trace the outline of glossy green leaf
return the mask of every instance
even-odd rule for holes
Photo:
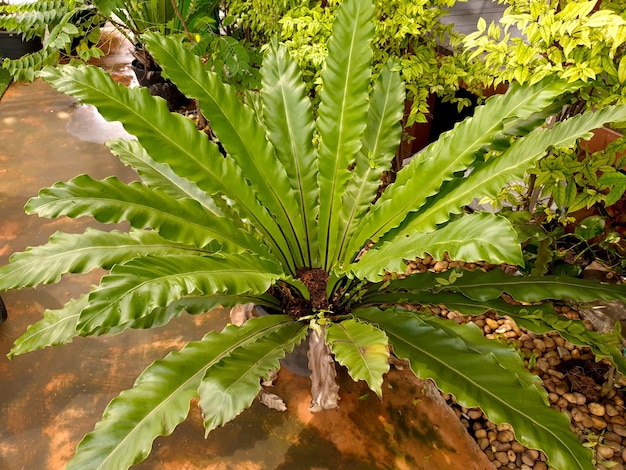
[[[398,73],[388,63],[381,72],[374,86],[370,96],[366,128],[362,137],[361,148],[357,154],[355,166],[343,197],[341,218],[346,221],[346,227],[339,240],[339,259],[346,261],[352,261],[354,253],[345,252],[348,243],[358,226],[362,217],[371,207],[374,201],[374,197],[381,183],[381,177],[385,171],[389,171],[395,153],[400,141],[405,95],[404,85]]]
[[[391,229],[400,225],[409,213],[419,210],[429,197],[436,194],[443,182],[452,179],[455,173],[466,170],[475,160],[475,155],[484,146],[489,144],[498,134],[506,130],[507,123],[517,123],[519,119],[525,119],[549,106],[560,96],[569,91],[573,90],[576,86],[552,79],[547,79],[531,87],[514,86],[504,95],[498,95],[489,99],[485,105],[477,108],[473,116],[456,125],[453,130],[445,133],[434,143],[425,148],[408,165],[398,172],[395,183],[386,190],[360,226],[358,236],[351,241],[348,252],[357,253],[370,238],[375,241]]]
[[[550,408],[547,399],[547,393],[538,383],[539,379],[525,369],[521,358],[511,349],[496,341],[484,339],[479,328],[472,324],[459,325],[433,316],[391,309],[387,310],[367,309],[353,312],[357,318],[361,318],[376,325],[386,333],[397,357],[409,359],[412,371],[421,379],[432,379],[442,391],[453,394],[461,405],[468,407],[480,406],[489,419],[496,424],[509,423],[515,430],[517,440],[526,446],[543,450],[548,457],[548,463],[555,468],[592,470],[591,451],[580,444],[576,435],[569,430],[569,420],[567,416]]]
[[[461,271],[452,284],[453,289],[457,290],[470,298],[478,300],[488,300],[498,298],[505,292],[518,301],[529,302],[536,302],[551,299],[567,299],[575,301],[586,302],[594,300],[626,300],[626,286],[606,284],[595,281],[578,279],[567,276],[509,276],[499,269],[495,269],[485,273],[478,271]],[[452,275],[449,271],[448,276]]]
[[[64,273],[85,273],[99,267],[106,269],[136,257],[151,255],[167,255],[202,254],[201,250],[190,246],[171,242],[163,238],[155,231],[132,231],[128,233],[117,231],[105,232],[90,228],[81,234],[69,234],[58,232],[52,235],[46,245],[29,248],[25,251],[13,255],[10,260],[10,264],[0,268],[0,290],[17,289],[49,283],[58,282]]]
[[[201,248],[216,240],[235,252],[248,249],[257,251],[260,247],[257,240],[226,218],[218,217],[203,209],[198,202],[191,199],[175,199],[157,190],[149,188],[137,182],[126,184],[113,177],[102,180],[95,180],[86,175],[77,177],[66,183],[57,183],[51,187],[41,190],[38,196],[29,200],[26,206],[27,213],[36,213],[42,217],[54,218],[63,215],[75,218],[89,215],[101,223],[129,222],[134,228],[141,229],[148,228],[158,231],[161,236],[172,241],[193,245]]]
[[[89,304],[82,312],[78,327],[81,332],[87,333],[99,327],[111,327],[141,318],[157,308],[164,307],[177,300],[190,295],[205,295],[224,294],[228,295],[251,294],[263,294],[276,279],[280,278],[280,267],[275,263],[250,254],[205,257],[199,256],[158,256],[134,259],[124,264],[116,265],[107,276],[103,277],[100,286],[92,290],[89,296]]]
[[[372,51],[370,45],[374,32],[374,26],[372,20],[374,8],[372,2],[352,1],[343,3],[339,9],[333,25],[333,34],[328,43],[328,55],[321,75],[322,87],[318,117],[316,125],[320,140],[319,157],[319,167],[320,205],[318,222],[320,227],[320,255],[323,267],[330,268],[337,260],[337,238],[345,229],[346,221],[341,219],[342,197],[346,189],[350,174],[348,169],[361,145],[361,135],[365,129],[368,105],[367,99],[371,68]]]
[[[315,126],[311,104],[307,96],[300,70],[285,46],[273,41],[270,45],[261,69],[262,81],[263,118],[267,129],[267,136],[275,149],[277,157],[286,169],[291,185],[298,198],[299,210],[303,217],[304,233],[302,248],[306,264],[310,266],[319,265],[318,230],[316,221],[318,210],[319,189],[317,185],[317,155],[313,143]]]
[[[517,325],[538,334],[543,334],[554,331],[558,332],[564,339],[577,346],[586,346],[590,348],[597,358],[605,358],[613,362],[622,374],[626,374],[626,359],[620,348],[621,339],[613,333],[602,335],[593,330],[588,330],[582,321],[569,319],[556,313],[553,305],[549,303],[529,305],[513,304],[501,298],[482,300],[471,299],[459,293],[446,291],[430,292],[423,289],[412,291],[403,289],[396,291],[384,290],[377,294],[368,295],[361,305],[416,304],[426,306],[437,306],[442,304],[452,311],[457,311],[465,315],[480,315],[491,310],[502,317],[508,316],[515,321]]]
[[[413,259],[429,254],[435,259],[443,259],[447,253],[452,260],[469,262],[486,261],[495,264],[506,263],[516,265],[524,262],[517,234],[507,219],[488,213],[477,213],[465,215],[430,233],[416,233],[384,243],[380,247],[375,247],[364,254],[358,262],[349,266],[356,276],[373,281],[380,280],[386,271],[404,273],[406,268],[404,260]]]
[[[199,389],[200,400],[199,405],[203,413],[206,434],[236,417],[240,412],[249,407],[261,388],[260,378],[268,378],[268,372],[279,369],[279,359],[283,358],[286,352],[291,352],[306,336],[308,329],[306,324],[293,321],[287,315],[271,315],[250,319],[241,327],[228,327],[221,333],[229,339],[222,341],[225,345],[222,359],[208,367]],[[250,332],[263,331],[263,335],[255,335]]]
[[[290,186],[286,171],[276,156],[253,109],[247,106],[241,101],[236,89],[221,82],[219,75],[206,69],[200,57],[194,54],[176,38],[147,32],[142,38],[149,50],[167,74],[185,95],[196,99],[204,116],[208,119],[212,128],[229,155],[245,173],[244,178],[249,181],[262,205],[271,213],[275,220],[274,224],[265,228],[271,231],[273,239],[281,245],[285,239],[290,248],[291,256],[302,264],[302,255],[297,242],[304,237],[301,216],[294,193]]]
[[[23,334],[15,341],[14,345],[8,354],[8,358],[47,347],[69,343],[75,337],[80,333],[75,329],[79,319],[80,313],[87,304],[88,298],[87,294],[83,294],[80,298],[71,300],[62,308],[57,310],[47,310],[42,319],[35,323],[30,325],[24,334]]]
[[[67,470],[124,470],[147,457],[154,439],[160,435],[168,435],[187,417],[191,399],[199,397],[198,389],[208,369],[239,349],[243,349],[259,340],[294,324],[287,316],[267,316],[247,323],[242,327],[228,327],[221,333],[210,333],[199,341],[190,343],[178,352],[171,353],[162,360],[156,361],[145,370],[137,380],[133,388],[123,392],[109,404],[102,419],[91,433],[87,434],[78,447],[75,456],[68,465]],[[256,361],[257,357],[249,356],[242,364]]]
[[[137,140],[127,139],[115,139],[106,143],[113,154],[117,156],[121,162],[133,168],[139,175],[143,183],[152,188],[160,190],[175,198],[191,198],[196,200],[207,210],[217,215],[221,215],[221,210],[217,207],[213,198],[194,183],[176,174],[167,163],[155,162]]]
[[[282,237],[279,227],[269,213],[260,205],[252,188],[247,185],[233,185],[232,181],[245,181],[242,170],[233,159],[223,158],[216,144],[212,143],[203,132],[199,132],[192,121],[176,113],[170,113],[164,100],[150,96],[146,88],[131,88],[115,83],[109,75],[98,67],[79,66],[47,68],[40,75],[57,90],[75,97],[84,102],[96,106],[105,119],[112,121],[120,121],[128,132],[136,137],[154,161],[166,164],[179,176],[193,182],[209,195],[225,195],[235,206],[241,217],[252,220],[256,229],[266,235],[265,241],[282,261],[289,263],[286,248],[279,243]]]
[[[433,229],[436,225],[447,221],[451,213],[460,213],[464,205],[468,204],[475,198],[496,197],[499,191],[510,182],[523,177],[524,173],[532,167],[538,159],[545,155],[551,147],[572,146],[577,139],[587,136],[589,132],[609,122],[626,120],[626,105],[604,108],[594,113],[586,113],[558,123],[550,130],[539,128],[517,141],[499,157],[477,164],[468,176],[443,185],[436,197],[431,200],[402,227],[401,233],[410,233],[414,230]]]
[[[378,396],[382,398],[383,375],[389,371],[389,353],[387,337],[384,332],[369,324],[351,319],[336,323],[328,323],[326,331],[326,342],[338,363],[346,367],[353,380],[364,380],[368,385]]]

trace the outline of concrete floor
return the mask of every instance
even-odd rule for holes
[[[257,403],[235,420],[204,439],[200,414],[194,407],[188,420],[177,428],[171,437],[156,439],[151,457],[134,468],[147,469],[360,469],[375,468],[448,469],[483,470],[491,465],[463,430],[450,410],[407,374],[395,371],[389,375],[382,401],[360,384],[353,384],[345,374],[341,374],[342,398],[341,410],[313,415],[309,411],[308,379],[282,371],[275,389],[284,397],[290,410],[284,413],[274,412]],[[124,389],[131,387],[137,375],[150,363],[191,340],[199,339],[210,329],[221,329],[227,321],[227,312],[220,310],[199,317],[184,316],[161,328],[147,331],[130,331],[114,337],[79,338],[69,345],[37,351],[9,360],[5,357],[15,339],[47,309],[57,309],[98,282],[101,271],[87,275],[73,276],[57,284],[1,294],[9,312],[9,321],[0,324],[0,470],[56,470],[64,467],[82,436],[93,429],[108,402]],[[99,226],[88,220],[49,220],[23,214],[22,206],[41,188],[85,172],[99,179],[113,174],[125,180],[135,179],[135,174],[112,157],[102,142],[124,132],[119,125],[105,123],[92,108],[82,106],[38,80],[31,84],[12,84],[0,102],[0,263],[5,264],[11,253],[44,243],[54,231],[81,232],[88,226]],[[111,54],[100,64],[122,81],[130,84],[128,47],[111,42]]]

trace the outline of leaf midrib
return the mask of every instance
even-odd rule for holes
[[[207,364],[206,364],[197,372],[193,374],[190,378],[186,380],[163,400],[135,426],[119,444],[115,446],[106,458],[97,468],[103,470],[107,469],[106,463],[114,454],[117,450],[121,448],[140,427],[140,426],[155,414],[177,395],[189,387],[189,384],[196,380],[197,376],[206,374],[206,370],[223,358],[227,356],[235,349],[249,341],[256,341],[256,337],[265,335],[267,330],[272,330],[281,328],[285,323],[281,322],[270,326],[256,332],[254,334],[243,337]],[[200,344],[203,340],[196,343]]]
[[[529,421],[536,427],[543,429],[549,434],[553,436],[555,440],[562,444],[562,448],[569,449],[569,446],[556,434],[536,420],[527,415],[517,408],[504,401],[497,395],[493,394],[486,388],[479,385],[468,376],[457,369],[452,367],[447,363],[442,361],[436,356],[432,354],[426,349],[421,348],[415,344],[409,343],[394,333],[387,331],[387,333],[393,335],[398,340],[412,348],[416,349],[426,356],[427,356],[441,365],[456,372],[458,376],[462,377],[476,388],[491,397],[492,400],[496,401],[505,407],[515,411],[521,416],[525,417]],[[435,381],[437,377],[427,377]],[[584,465],[580,464],[580,468],[584,468]],[[579,462],[578,457],[575,461]]]

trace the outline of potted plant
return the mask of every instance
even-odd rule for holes
[[[0,1],[0,58],[17,59],[26,54],[34,52],[41,49],[43,45],[42,42],[43,31],[28,27],[23,33],[8,29],[7,27],[10,21],[10,12],[9,3],[5,1]]]
[[[53,65],[63,58],[73,61],[86,61],[93,57],[100,57],[103,53],[97,46],[100,30],[105,20],[87,0],[62,1],[58,0],[37,0],[33,2],[14,4],[0,4],[0,30],[5,32],[0,36],[0,50],[4,59],[1,65],[17,80],[33,80],[36,72],[46,65]],[[12,40],[11,45],[3,45],[5,40]],[[47,32],[47,38],[43,40]]]
[[[579,85],[550,78],[529,87],[513,85],[507,94],[496,96],[412,160],[378,198],[381,174],[388,168],[400,138],[405,89],[393,64],[383,68],[371,88],[372,2],[348,0],[339,9],[322,75],[323,88],[315,114],[298,67],[284,46],[273,40],[264,57],[260,95],[241,95],[174,38],[148,32],[142,38],[151,54],[186,95],[196,99],[227,152],[227,156],[188,120],[167,110],[165,103],[145,91],[116,84],[100,69],[88,66],[47,68],[42,76],[54,87],[98,108],[104,118],[120,121],[137,140],[113,141],[109,147],[123,162],[135,168],[141,180],[127,184],[111,177],[99,181],[84,175],[45,189],[27,203],[26,210],[44,217],[89,216],[103,223],[129,222],[130,232],[89,230],[82,234],[55,234],[47,244],[13,255],[9,264],[0,269],[0,291],[59,281],[64,273],[83,273],[99,266],[110,270],[97,287],[59,310],[49,311],[17,341],[10,355],[71,341],[74,337],[107,334],[165,324],[182,313],[201,314],[215,307],[254,303],[271,313],[211,333],[150,365],[131,388],[112,401],[95,429],[84,438],[67,468],[124,469],[146,457],[156,436],[169,434],[188,414],[191,399],[197,398],[207,432],[232,419],[251,404],[261,387],[259,378],[278,368],[282,357],[310,335],[308,358],[312,376],[312,409],[336,408],[335,361],[346,367],[354,380],[364,380],[379,396],[391,354],[408,360],[411,370],[422,379],[432,379],[465,407],[481,406],[492,422],[512,424],[521,444],[545,450],[552,468],[593,470],[591,454],[570,430],[567,416],[548,408],[545,389],[524,369],[521,357],[506,344],[485,339],[476,328],[435,317],[428,306],[444,303],[466,314],[495,310],[539,331],[555,330],[576,343],[589,345],[599,357],[613,362],[620,373],[626,372],[626,361],[618,347],[577,321],[562,319],[544,299],[626,299],[625,287],[556,277],[514,277],[499,269],[416,273],[403,279],[406,260],[428,253],[436,258],[516,264],[524,263],[517,235],[507,219],[493,213],[463,211],[472,198],[496,194],[507,181],[518,178],[553,146],[568,146],[603,123],[626,118],[626,106],[617,106],[579,115],[548,129],[542,125],[557,103],[568,102]]]
[[[130,1],[122,0],[96,0],[95,3],[102,12],[111,18],[112,24],[135,46],[132,66],[139,84],[148,88],[152,94],[165,98],[173,110],[185,105],[188,101],[171,82],[161,75],[161,68],[145,48],[141,38],[142,33],[150,31],[176,37],[195,53],[209,62],[207,66],[223,71],[223,75],[233,81],[241,80],[246,84],[257,75],[249,63],[254,59],[242,45],[233,38],[220,34],[221,22],[219,13],[221,2],[214,0],[203,0],[199,1],[183,0]]]

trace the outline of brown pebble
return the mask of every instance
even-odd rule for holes
[[[494,331],[499,328],[499,326],[498,322],[490,318],[486,318],[485,321],[486,325],[493,331]]]
[[[546,350],[546,346],[544,341],[542,339],[538,338],[537,338],[532,341],[537,349],[542,352]]]
[[[605,405],[606,410],[606,414],[611,417],[619,416],[619,415],[623,413],[624,412],[620,412],[620,410],[612,404],[609,403]]]
[[[512,450],[508,450],[507,452],[508,458],[510,463],[516,462],[517,458],[517,454],[513,451]]]
[[[478,445],[483,451],[488,448],[490,444],[488,439],[485,437],[486,438],[481,438],[477,439],[477,443]]]
[[[607,427],[607,423],[603,418],[596,416],[591,416],[592,423],[592,427],[597,430],[601,430],[606,428]]]
[[[496,442],[495,445],[495,450],[498,451],[502,451],[506,452],[510,450],[511,448],[511,444],[509,443]]]
[[[552,367],[559,365],[561,362],[560,358],[558,357],[549,357],[548,360],[549,365]]]
[[[589,412],[594,415],[600,417],[604,416],[606,414],[606,410],[604,406],[601,404],[594,402],[592,402],[588,404],[588,406]]]
[[[559,409],[563,410],[568,408],[568,406],[570,403],[563,397],[559,397],[556,403],[556,405]]]
[[[549,369],[547,372],[552,376],[558,379],[562,379],[561,380],[565,377],[564,374],[554,369]]]
[[[526,449],[526,448],[516,441],[513,441],[511,447],[511,449],[515,452],[520,454],[524,452]]]
[[[504,465],[509,463],[509,459],[507,453],[505,452],[496,452],[495,454],[495,458],[502,464]]]
[[[567,383],[563,382],[559,382],[556,386],[555,391],[557,394],[562,395],[564,396],[565,394],[570,393],[569,390],[569,386]],[[574,401],[571,403],[577,403],[577,398],[572,394],[574,397]]]
[[[622,438],[616,434],[608,430],[604,432],[604,440],[607,441],[621,442]]]
[[[571,419],[576,422],[581,422],[585,416],[587,416],[580,408],[576,407],[571,410]]]
[[[508,430],[504,430],[504,431],[498,433],[497,441],[504,443],[508,443],[514,440],[514,434],[512,431]]]
[[[522,455],[522,462],[527,465],[531,467],[533,467],[538,458],[539,454],[537,450],[531,449],[527,449]]]
[[[603,459],[608,460],[612,459],[614,455],[614,450],[610,447],[606,445],[602,444],[599,444],[596,448],[597,453],[603,458]]]
[[[433,268],[434,268],[435,272],[440,272],[445,271],[448,267],[448,262],[446,261],[440,261],[436,262]]]
[[[625,419],[624,415],[618,415],[616,416],[610,417],[610,421],[615,424],[624,425],[626,425],[626,417]]]
[[[626,426],[618,424],[613,424],[612,427],[612,431],[616,434],[622,437],[626,437]]]
[[[563,398],[565,398],[569,403],[573,404],[577,404],[577,398],[575,394],[571,392],[569,392],[563,394]]]

